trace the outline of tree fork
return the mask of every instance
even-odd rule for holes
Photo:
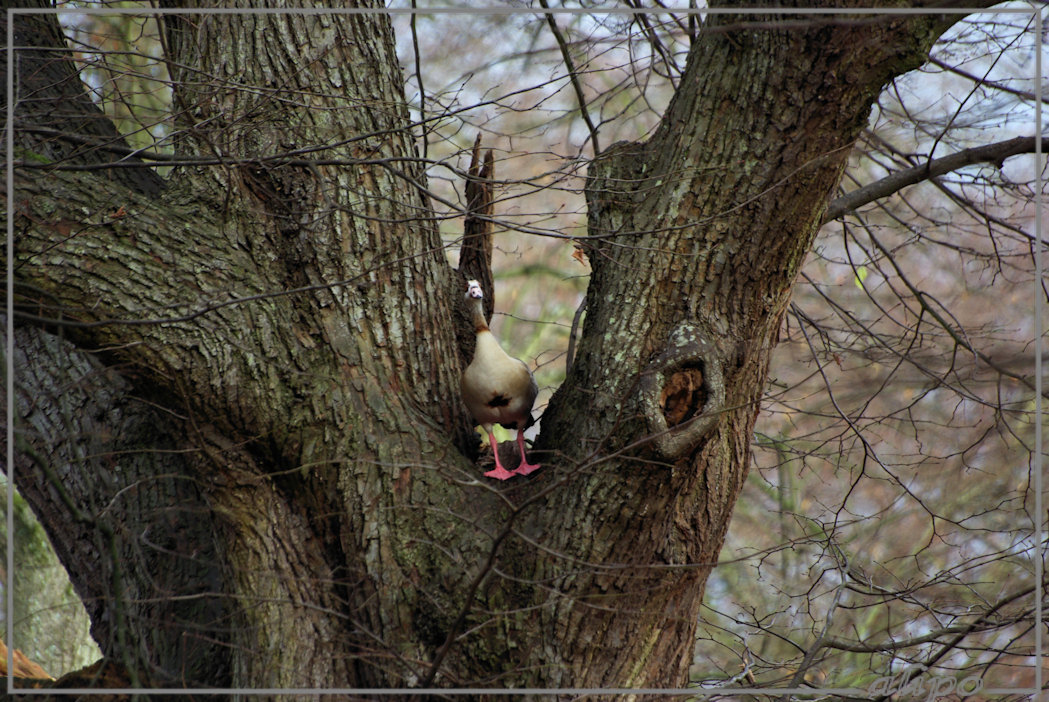
[[[646,144],[618,144],[596,156],[587,188],[591,280],[582,339],[570,373],[547,409],[539,442],[547,469],[531,480],[493,488],[462,453],[469,420],[458,398],[458,341],[452,324],[463,297],[418,187],[426,176],[413,154],[390,26],[380,15],[324,18],[257,16],[248,24],[219,14],[199,23],[165,20],[183,134],[179,147],[250,164],[287,136],[291,149],[331,143],[347,165],[260,172],[236,168],[182,169],[179,182],[142,210],[102,225],[75,210],[81,200],[103,192],[117,209],[142,193],[97,173],[19,169],[18,274],[91,322],[118,319],[121,324],[87,328],[77,342],[116,349],[163,411],[200,427],[189,449],[209,455],[182,464],[155,450],[145,478],[186,474],[204,486],[203,500],[221,523],[208,547],[236,571],[213,582],[256,628],[192,683],[402,686],[416,684],[611,687],[684,685],[702,596],[748,467],[751,435],[771,352],[795,277],[871,102],[886,80],[914,66],[949,21],[908,17],[856,23],[839,17],[776,30],[775,17],[754,18],[730,36],[726,19],[713,16],[695,41],[683,79],[659,130]],[[177,78],[236,74],[241,85],[281,86],[258,124],[219,119],[224,110],[258,109],[255,91],[222,90],[210,82]],[[237,302],[163,324],[141,318],[141,310],[225,295],[236,289]],[[47,507],[47,478],[24,471],[40,495],[34,506],[56,531],[70,522]],[[176,638],[141,619],[132,638],[177,653]],[[340,51],[310,53],[308,43],[288,40],[321,31]],[[91,505],[94,471],[67,486]],[[345,87],[345,96],[310,89],[316,76]],[[81,589],[94,574],[63,558]],[[73,196],[52,199],[47,186],[57,184]],[[211,621],[220,632],[231,619],[219,612]],[[277,191],[300,202],[273,204]],[[119,243],[128,255],[107,255]],[[139,505],[117,500],[111,510]]]

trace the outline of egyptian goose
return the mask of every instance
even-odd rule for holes
[[[488,434],[497,467],[483,475],[504,481],[516,474],[527,475],[540,468],[539,464],[531,464],[526,460],[523,431],[531,422],[531,409],[538,392],[536,381],[525,363],[505,353],[487,325],[483,309],[483,291],[477,280],[469,280],[466,299],[475,329],[476,343],[473,359],[464,372],[461,381],[461,392],[465,403],[476,421]],[[500,461],[497,441],[492,430],[495,423],[517,430],[517,443],[520,455],[520,463],[514,471],[507,471]]]

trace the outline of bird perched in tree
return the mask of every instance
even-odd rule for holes
[[[523,431],[532,422],[531,409],[538,392],[536,381],[525,363],[506,354],[488,327],[483,310],[483,291],[477,280],[469,280],[466,300],[475,329],[476,343],[473,359],[464,372],[461,381],[461,393],[468,408],[476,421],[487,432],[495,458],[496,467],[483,475],[504,481],[516,474],[528,475],[542,466],[530,463],[526,460]],[[500,461],[497,441],[492,430],[495,423],[517,430],[517,443],[520,455],[520,463],[514,471],[507,471]]]

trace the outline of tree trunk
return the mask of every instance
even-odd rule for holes
[[[778,19],[712,16],[692,49],[682,83],[657,133],[645,144],[616,144],[594,159],[588,180],[590,284],[582,340],[571,372],[544,415],[539,447],[547,470],[532,479],[493,486],[472,463],[475,439],[459,393],[462,298],[462,277],[449,266],[427,205],[387,15],[166,15],[164,33],[174,81],[179,155],[197,161],[177,167],[163,183],[133,163],[98,168],[98,109],[63,92],[76,83],[73,66],[59,53],[36,55],[49,72],[19,70],[20,95],[36,96],[16,106],[15,260],[20,328],[17,338],[18,421],[31,430],[16,452],[15,481],[40,515],[91,614],[102,649],[158,683],[263,687],[497,686],[666,687],[685,683],[702,594],[748,468],[750,437],[776,336],[797,272],[873,99],[888,79],[917,66],[954,17],[815,18],[800,28],[776,28]],[[58,39],[49,17],[18,18],[18,46]]]
[[[543,499],[545,547],[563,557],[543,560],[535,577],[563,584],[547,608],[549,621],[571,645],[561,649],[566,685],[654,687],[685,683],[705,581],[722,545],[732,508],[748,471],[752,430],[767,377],[768,364],[796,275],[821,222],[821,216],[877,94],[891,77],[919,66],[947,21],[935,17],[812,19],[799,29],[777,28],[784,16],[712,17],[692,49],[680,86],[656,134],[646,143],[615,144],[591,163],[587,192],[592,277],[587,294],[587,316],[577,359],[544,416],[543,447],[563,451],[564,485]],[[720,31],[741,21],[753,28]]]

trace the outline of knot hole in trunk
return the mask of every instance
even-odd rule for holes
[[[687,363],[667,377],[661,393],[660,403],[668,428],[672,428],[694,417],[702,411],[706,401],[706,392],[703,387],[703,373],[701,365],[697,363]]]
[[[706,332],[696,323],[684,322],[672,331],[662,352],[653,358],[642,374],[639,387],[642,410],[656,448],[665,458],[673,460],[682,457],[696,448],[716,422],[725,400],[722,353],[721,347],[710,339],[718,338]]]

